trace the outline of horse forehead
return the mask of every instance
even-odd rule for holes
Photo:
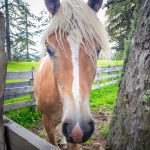
[[[78,44],[75,44],[73,41],[75,40],[71,40],[71,39],[70,35],[66,34],[66,37],[62,39],[64,51],[63,53],[62,46],[59,45],[62,43],[58,43],[57,39],[55,34],[54,34],[50,36],[49,35],[48,42],[53,48],[54,46],[54,50],[59,50],[61,55],[61,60],[62,58],[65,64],[65,62],[67,63],[68,61],[69,60],[67,59],[66,58],[66,55],[71,61],[72,57],[72,53],[73,53],[72,49],[75,45],[76,46],[78,47],[79,44],[78,55],[79,62],[79,66],[80,65],[87,63],[85,64],[91,64],[91,62],[90,58],[86,52],[84,48],[84,47],[81,46],[82,41],[85,42],[85,41],[83,38],[82,40],[80,36],[78,36],[78,40],[77,42]],[[72,62],[70,61],[69,61],[70,63]],[[83,62],[84,62],[86,63],[82,63]]]
[[[48,42],[51,46],[55,48],[54,50],[59,50],[60,51],[60,55],[61,53],[64,58],[65,56],[65,55],[70,58],[71,58],[71,51],[70,46],[67,39],[67,36],[62,39],[62,41],[58,40],[57,39],[56,35],[55,34],[51,35],[48,39]]]

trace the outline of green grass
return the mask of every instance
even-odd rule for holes
[[[97,63],[98,66],[117,66],[120,65],[118,66],[123,65],[123,61],[113,60],[98,60]]]
[[[8,61],[8,66],[7,68],[9,72],[18,71],[27,71],[32,69],[32,67],[33,67],[37,68],[38,64],[38,62],[16,62],[10,61],[9,63]],[[122,65],[123,63],[123,61],[109,60],[98,60],[97,62],[98,66],[111,66]]]
[[[12,62],[8,62],[7,72],[8,70],[8,72],[12,72],[15,71],[13,72],[18,71],[28,71],[32,69],[32,67],[36,67],[35,68],[38,66],[38,62],[16,62],[10,61]]]
[[[109,124],[103,123],[105,124],[100,124],[100,130],[101,128],[100,133],[100,135],[105,138],[107,138],[107,137],[109,133]]]
[[[41,114],[40,112],[35,110],[35,108],[31,107],[27,107],[25,108],[19,109],[6,112],[5,111],[5,115],[17,123],[26,128],[32,128],[38,124],[40,123],[41,119]]]
[[[16,79],[14,80],[7,80],[6,83],[12,83],[19,82],[30,81],[27,79]]]
[[[89,140],[82,144],[85,145],[89,145],[93,144],[93,141],[91,137]]]
[[[93,110],[94,110],[101,106],[106,107],[108,109],[112,110],[114,106],[115,101],[117,94],[118,89],[118,85],[116,84],[112,85],[106,86],[97,90],[95,90],[91,91],[90,101],[90,105]]]
[[[7,100],[4,101],[6,105],[7,104],[17,102],[23,101],[31,99],[31,95],[26,95],[28,96],[18,97],[19,98],[14,98]]]

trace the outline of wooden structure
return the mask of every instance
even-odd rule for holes
[[[6,79],[9,80],[20,79],[21,81],[22,82],[18,82],[12,83],[14,82],[8,83],[6,84],[5,93],[5,100],[10,100],[8,99],[20,97],[28,95],[32,95],[30,100],[29,100],[7,104],[4,105],[4,111],[7,111],[22,108],[29,106],[35,106],[36,104],[33,93],[34,91],[33,87],[34,73],[34,69],[30,70],[32,71],[20,72],[8,72],[7,75]],[[98,68],[96,77],[92,88],[93,90],[109,85],[117,83],[119,78],[121,74],[120,74],[122,67],[120,66],[114,66],[112,67],[100,67]],[[25,80],[27,81],[24,81]]]
[[[96,84],[93,85],[92,90],[95,90],[100,88],[101,87],[108,86],[106,85],[111,85],[117,83],[120,76],[121,76],[121,72],[122,68],[121,66],[115,66],[111,67],[99,67],[97,70],[97,74],[95,80]]]
[[[0,11],[0,150],[4,150],[5,148],[4,130],[3,115],[3,106],[4,90],[5,85],[6,71],[6,60],[5,49],[4,45],[5,41],[5,26],[4,17],[2,13]]]
[[[20,97],[28,95],[30,95],[31,99],[25,101],[12,103],[4,105],[4,111],[13,110],[13,109],[17,109],[29,106],[31,106],[35,105],[34,95],[33,92],[34,92],[33,87],[33,81],[34,73],[34,69],[30,70],[32,71],[20,72],[11,72],[7,73],[6,79],[9,80],[13,80],[10,82],[12,83],[7,83],[6,86],[5,90],[4,99],[7,100],[14,98]],[[14,80],[21,80],[17,82],[12,82]]]
[[[4,48],[5,38],[5,26],[3,14],[0,11],[0,150],[58,150],[58,148],[50,144],[43,139],[34,134],[26,129],[17,124],[9,119],[5,117],[3,117],[3,109],[4,91],[5,87],[6,69],[6,57]],[[12,90],[8,89],[5,94],[9,95],[9,91],[11,93]],[[16,89],[18,90],[18,94],[23,93],[21,92],[22,90],[20,89]],[[26,91],[27,92],[31,91],[31,89],[27,88]],[[23,76],[22,75],[21,72],[19,75]],[[33,74],[32,77],[33,79]]]
[[[5,133],[7,149],[10,150],[58,150],[58,148],[50,144],[43,139],[26,129],[9,119],[5,117]]]

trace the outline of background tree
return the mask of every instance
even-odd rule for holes
[[[17,61],[24,60],[30,60],[30,52],[32,53],[34,52],[31,52],[32,49],[36,44],[34,40],[34,36],[36,35],[36,23],[39,18],[31,13],[28,7],[30,6],[26,3],[22,1],[16,1],[16,5],[13,4],[12,9],[13,11],[17,10],[16,6],[17,8],[18,6],[18,11],[16,11],[17,14],[12,15],[10,18],[10,28],[12,37],[11,38],[11,46],[13,50],[12,52],[13,58],[13,59]]]
[[[125,72],[120,85],[120,89],[118,95],[117,102],[116,106],[114,110],[112,121],[110,128],[110,133],[108,137],[107,145],[107,149],[112,150],[149,150],[150,148],[150,90],[150,0],[143,0],[140,11],[135,32],[132,40],[132,44],[129,50],[129,54],[125,64],[124,70]]]
[[[107,21],[107,25],[108,31],[111,37],[113,43],[114,41],[115,43],[115,44],[113,48],[114,49],[118,51],[124,50],[124,42],[131,30],[131,22],[132,24],[134,14],[133,14],[135,9],[138,4],[139,6],[140,0],[108,0],[106,6],[109,9],[106,11],[106,15],[108,19]],[[138,13],[139,10],[138,9],[136,13]]]
[[[38,16],[32,14],[28,4],[21,0],[3,0],[2,2],[1,0],[0,7],[1,9],[4,13],[6,17],[6,44],[7,52],[9,60],[12,59],[16,61],[25,61],[33,59],[38,59],[39,57],[38,52],[36,48],[36,43],[35,36],[43,31],[43,26],[45,26],[45,24],[43,24],[43,12]],[[42,21],[42,25],[38,23]]]
[[[8,0],[5,0],[5,6],[4,4],[5,8],[5,12],[6,24],[6,44],[7,54],[8,60],[11,60],[11,51],[10,38],[10,29],[9,16],[9,9]]]

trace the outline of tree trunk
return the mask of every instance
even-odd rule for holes
[[[132,39],[131,49],[129,53],[128,59],[125,65],[125,72],[120,85],[120,89],[118,94],[117,103],[115,108],[110,128],[110,133],[108,137],[107,144],[106,143],[107,150],[150,150],[150,0],[143,0],[142,6],[140,10],[136,28],[134,35]]]
[[[26,59],[29,60],[29,42],[28,44],[29,39],[28,28],[28,13],[26,9],[25,11],[25,16],[26,22],[25,26],[26,32],[26,47],[27,51],[26,55]]]
[[[6,19],[6,42],[7,54],[8,60],[11,60],[11,47],[10,44],[11,46],[10,41],[10,28],[9,15],[8,1],[9,0],[5,0],[5,5]]]
[[[4,150],[5,145],[4,142],[5,144],[4,139],[4,130],[3,115],[3,106],[4,90],[5,85],[6,71],[6,58],[4,46],[5,40],[5,28],[4,17],[2,13],[0,11],[0,150]]]

